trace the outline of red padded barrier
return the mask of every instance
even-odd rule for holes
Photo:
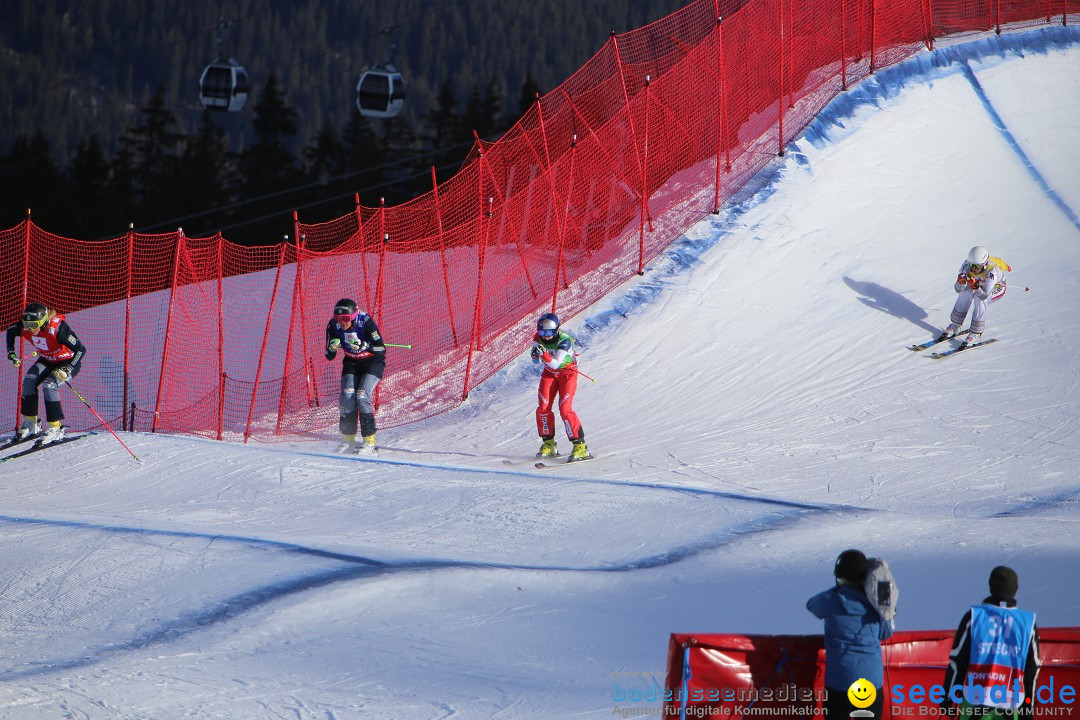
[[[730,720],[761,716],[823,717],[825,654],[821,635],[797,636],[707,634],[672,634],[669,643],[664,692],[656,699],[664,702],[663,718],[721,717]],[[926,689],[943,683],[954,631],[900,631],[882,645],[885,670],[883,718],[887,720],[905,718],[942,718],[929,701],[913,702],[908,691],[916,683]],[[1036,684],[1037,710],[1034,717],[1070,717],[1078,704],[1076,694],[1060,693],[1063,687],[1080,688],[1080,627],[1039,628],[1041,668]],[[633,702],[636,694],[629,686],[613,688],[613,698],[623,703]],[[893,703],[893,696],[903,697],[903,703]],[[895,686],[901,686],[902,693],[894,695]]]

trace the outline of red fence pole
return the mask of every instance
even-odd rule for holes
[[[130,369],[131,303],[133,272],[134,238],[133,223],[129,223],[129,229],[126,235],[127,239],[127,263],[125,285],[125,324],[124,335],[123,384],[121,409],[122,429],[128,429],[134,432],[134,426],[127,428],[126,424],[128,401]]]
[[[499,197],[502,210],[499,237],[503,235],[502,231],[509,216],[508,207],[505,195],[500,191],[494,173],[484,153],[480,153],[479,160],[481,174],[487,168],[488,174],[492,177],[493,190]],[[530,290],[534,299],[539,296],[531,279],[531,275],[517,236],[517,227],[511,227],[515,237],[515,246]],[[481,147],[480,139],[474,129],[473,134],[476,144]],[[507,195],[511,191],[510,181],[508,181]],[[512,181],[513,166],[510,173]],[[512,218],[510,221],[513,226]]]
[[[574,112],[577,121],[580,122],[592,137],[595,142],[594,149],[603,155],[608,164],[605,169],[614,173],[628,188],[633,189],[634,183],[621,171],[621,163],[612,158],[610,154],[606,151],[603,144],[599,139],[587,119],[581,112],[571,98],[563,91],[561,92],[567,103]],[[651,216],[648,221],[651,223]]]
[[[462,394],[461,399],[465,400],[468,395],[472,361],[474,352],[481,350],[480,334],[483,300],[483,275],[491,213],[489,209],[486,213],[483,208],[483,173],[478,171],[479,186],[481,197],[481,206],[480,225],[482,229],[483,239],[482,243],[478,244],[478,264],[476,297],[474,305],[474,314]],[[493,197],[489,201],[489,207],[493,201]]]
[[[624,98],[624,104],[631,133],[631,139],[634,147],[641,183],[642,190],[641,207],[642,211],[641,228],[641,238],[639,246],[639,266],[638,275],[643,274],[644,260],[643,262],[644,231],[645,215],[648,211],[648,205],[646,193],[647,182],[645,176],[645,169],[642,163],[641,152],[637,139],[632,110],[630,104],[627,87],[616,35],[612,31],[611,40],[615,55],[617,69]],[[647,101],[648,83],[646,83],[646,118],[648,114],[648,105]],[[653,230],[651,218],[649,216],[649,231]]]
[[[293,295],[298,295],[300,320],[302,357],[308,357],[309,351],[307,342],[308,336],[306,325],[307,314],[305,311],[303,275],[303,259],[306,253],[306,235],[301,234],[297,215],[294,211],[294,236],[296,240],[296,283]],[[306,383],[305,381],[308,405],[311,406],[311,377],[305,373]],[[298,299],[294,297],[294,304]],[[305,369],[307,365],[305,361]]]
[[[452,333],[452,340],[456,347],[458,341],[449,280],[448,264],[447,260],[438,186],[435,167],[431,165],[431,175],[440,250],[449,321]]]
[[[649,101],[651,80],[650,76],[646,74],[644,93],[645,97],[644,102],[645,107],[644,140],[642,151],[642,181],[641,204],[641,216],[639,234],[639,258],[638,275],[644,275],[645,218],[648,213],[648,203],[649,191],[647,174],[648,168],[649,125],[650,105]],[[649,230],[652,231],[651,221]]]
[[[551,222],[551,218],[558,201],[555,179],[554,169],[551,162],[549,145],[544,118],[542,105],[538,97],[536,102],[538,119],[543,147],[544,155],[542,162],[550,193],[550,198],[548,202],[548,210],[545,214],[546,218],[546,224],[544,229],[543,238],[546,245]],[[572,101],[564,94],[570,106],[574,107]],[[558,274],[554,283],[558,283]]]
[[[217,323],[218,335],[217,358],[218,364],[219,386],[217,437],[219,441],[223,440],[224,434],[225,393],[227,376],[224,367],[224,349],[223,272],[224,238],[219,231],[217,235],[217,274],[218,316]]]
[[[165,332],[155,405],[151,431],[156,433],[160,416],[162,394],[166,381],[166,372],[167,362],[170,346],[170,337],[174,306],[178,283],[178,271],[183,242],[184,238],[182,228],[178,228],[176,236],[176,246],[172,271],[172,278]]]
[[[840,4],[840,53],[841,89],[846,91],[847,87],[846,68],[847,61],[846,40],[846,11],[845,0],[839,0]]]
[[[779,0],[778,4],[779,18],[779,87],[778,110],[779,114],[778,121],[778,150],[777,155],[782,157],[784,153],[784,120],[785,68],[786,64],[784,14],[785,0]]]
[[[721,179],[721,167],[730,172],[730,150],[727,146],[726,129],[726,79],[723,54],[722,19],[719,13],[719,0],[714,0],[714,10],[716,14],[717,72],[717,80],[716,84],[719,94],[717,120],[717,146],[716,169],[714,187],[714,204],[713,214],[719,214]],[[726,153],[726,162],[722,163],[721,158]]]
[[[308,356],[307,363],[309,376],[312,378],[312,386],[314,406],[319,407],[322,405],[318,391],[318,384],[315,380],[316,372],[313,359]]]
[[[266,327],[263,336],[258,363],[254,380],[248,417],[244,435],[244,443],[246,444],[251,435],[251,428],[264,362],[267,343],[266,339],[270,337],[270,328],[274,313],[280,278],[288,243],[282,242],[277,271],[270,304],[267,315]]]
[[[933,11],[932,0],[922,0],[923,17],[925,33],[925,44],[928,51],[932,51],[934,43],[932,17],[933,19]]]
[[[367,274],[367,251],[362,218],[362,210],[359,199],[358,193],[354,193],[355,207],[355,214],[357,225],[357,232],[360,243],[360,250],[358,256],[361,262],[361,266],[364,288],[363,306],[365,310],[373,307],[373,300]]]
[[[312,407],[314,396],[313,384],[315,380],[313,374],[308,372],[310,365],[307,360],[310,352],[307,341],[306,316],[307,318],[303,278],[303,258],[306,254],[306,236],[301,235],[299,240],[296,266],[296,272],[299,279],[297,283],[297,290],[299,297],[302,349],[302,356],[304,360],[306,395],[308,407]],[[300,230],[297,225],[296,230]]]
[[[26,218],[24,222],[24,261],[22,305],[19,309],[21,318],[21,312],[29,303],[29,267],[31,232],[30,210],[28,207]],[[13,426],[17,429],[19,425],[19,418],[21,411],[20,405],[21,401],[21,378],[19,372],[14,373],[15,381],[15,414]],[[19,337],[19,356],[24,355],[25,345],[25,340],[20,332]]]
[[[560,275],[565,279],[564,258],[565,239],[566,229],[569,223],[569,209],[573,190],[576,153],[577,135],[573,134],[571,141],[569,176],[564,207],[563,220],[561,225],[556,270],[554,277],[554,286],[552,298],[551,313],[557,312],[557,297],[560,285]]]
[[[378,319],[378,322],[382,322],[381,312],[384,288],[384,271],[386,250],[389,243],[389,235],[386,230],[385,215],[385,197],[380,198],[379,223],[381,243],[379,250],[379,269],[376,287],[374,306],[372,310]]]
[[[876,4],[877,0],[871,0],[870,4],[871,24],[870,68],[869,69],[870,74],[874,74],[876,67],[876,31],[877,27],[876,23],[877,19]]]
[[[280,436],[282,419],[285,412],[285,403],[288,387],[293,350],[293,332],[287,332],[286,348],[281,385],[279,393],[278,409],[274,432],[274,436]],[[296,316],[300,277],[299,264],[300,244],[297,211],[293,211],[294,239],[296,246],[296,259],[294,263],[294,281],[289,316],[288,328],[294,328],[298,325]],[[301,321],[301,337],[305,334]]]

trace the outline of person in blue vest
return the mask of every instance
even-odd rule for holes
[[[342,436],[341,451],[372,455],[376,454],[376,425],[374,413],[374,392],[385,371],[385,346],[376,323],[371,316],[361,311],[353,299],[343,298],[335,305],[333,318],[327,324],[325,354],[326,360],[334,360],[339,350],[344,353],[339,398],[339,430]],[[358,424],[363,443],[355,443]]]
[[[806,602],[806,608],[816,617],[824,621],[824,641],[826,656],[825,686],[826,690],[825,707],[829,720],[844,720],[857,710],[870,710],[878,720],[882,719],[883,695],[883,666],[881,642],[892,635],[891,625],[879,615],[866,595],[864,585],[868,572],[868,561],[865,554],[855,548],[840,553],[834,564],[835,586],[812,597]],[[875,701],[867,708],[857,708],[849,700],[848,689],[861,678],[874,686],[876,693]]]
[[[1021,714],[1030,715],[1035,702],[1035,685],[1040,665],[1037,628],[1034,613],[1017,607],[1018,574],[1008,566],[996,566],[989,576],[990,595],[965,613],[955,634],[944,681],[946,696],[940,706],[951,714],[966,716],[976,715],[991,718],[1014,718]]]

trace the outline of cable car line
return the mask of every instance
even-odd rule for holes
[[[324,185],[333,182],[337,182],[362,174],[402,166],[437,154],[469,148],[473,147],[474,141],[470,140],[451,146],[429,151],[400,160],[383,163],[379,165],[352,171],[328,178],[326,181],[318,180],[231,203],[211,209],[181,216],[135,228],[135,232],[147,232],[156,228],[173,227],[179,223],[236,208]],[[329,199],[324,199],[301,207],[309,207],[351,195],[355,192],[368,191],[399,182],[401,180],[390,180],[385,182]],[[279,211],[258,219],[265,219],[280,215],[283,211]],[[453,166],[460,167],[460,161],[444,165],[442,169]],[[225,226],[230,228],[256,221],[248,220],[241,223]],[[425,170],[422,174],[428,174],[431,170]],[[110,239],[115,236],[111,236],[98,239]]]

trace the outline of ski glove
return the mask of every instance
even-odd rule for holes
[[[530,355],[533,360],[538,360],[543,352],[541,348],[538,344],[534,343],[532,347]]]
[[[370,346],[366,341],[362,341],[358,339],[346,338],[346,343],[350,352],[356,354],[361,354],[370,348]]]
[[[9,351],[7,355],[8,360],[16,367],[18,367],[21,365],[21,361],[17,355],[14,351]]]
[[[973,289],[977,288],[979,284],[978,278],[968,276],[960,273],[954,286],[955,292],[959,293],[966,287]]]
[[[54,370],[52,374],[57,383],[64,383],[70,378],[72,374],[70,365],[62,365]]]
[[[340,340],[337,338],[333,338],[330,342],[328,346],[328,352],[336,352],[340,348],[341,344]]]

